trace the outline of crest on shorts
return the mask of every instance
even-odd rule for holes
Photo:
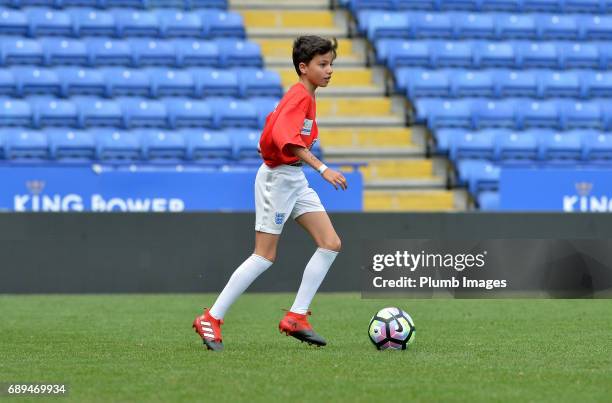
[[[279,225],[283,224],[285,217],[285,213],[281,213],[277,212],[276,214],[275,212],[275,224]]]

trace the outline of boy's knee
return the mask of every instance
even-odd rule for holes
[[[321,244],[317,246],[325,249],[338,252],[341,250],[341,242],[340,237],[336,236],[334,237],[322,240]]]

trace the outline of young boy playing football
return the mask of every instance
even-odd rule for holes
[[[328,86],[333,72],[333,62],[336,57],[337,42],[314,36],[301,36],[296,39],[293,46],[293,62],[299,81],[289,89],[273,112],[268,115],[259,143],[261,154],[264,161],[257,173],[255,183],[255,199],[256,211],[254,252],[234,272],[212,307],[194,319],[193,327],[209,350],[219,351],[223,349],[221,326],[227,310],[258,276],[271,266],[275,260],[278,242],[284,224],[290,216],[309,233],[317,245],[317,249],[304,270],[302,281],[293,304],[279,324],[279,330],[302,341],[319,346],[326,346],[326,341],[312,329],[307,318],[311,301],[340,250],[341,242],[316,192],[310,188],[302,170],[304,163],[318,171],[322,177],[336,188],[347,189],[347,181],[341,173],[329,168],[313,155],[310,150],[318,136],[316,117],[315,89]]]

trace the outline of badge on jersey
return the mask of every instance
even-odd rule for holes
[[[312,127],[313,123],[313,120],[308,119],[304,119],[304,121],[302,129],[300,133],[302,135],[310,136],[311,134]]]

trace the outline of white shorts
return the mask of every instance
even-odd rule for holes
[[[259,169],[255,181],[255,207],[256,211],[255,230],[262,232],[274,234],[280,234],[288,217],[295,219],[305,213],[312,212],[325,211],[316,192],[309,186],[301,167],[282,165],[271,169],[264,162]]]

